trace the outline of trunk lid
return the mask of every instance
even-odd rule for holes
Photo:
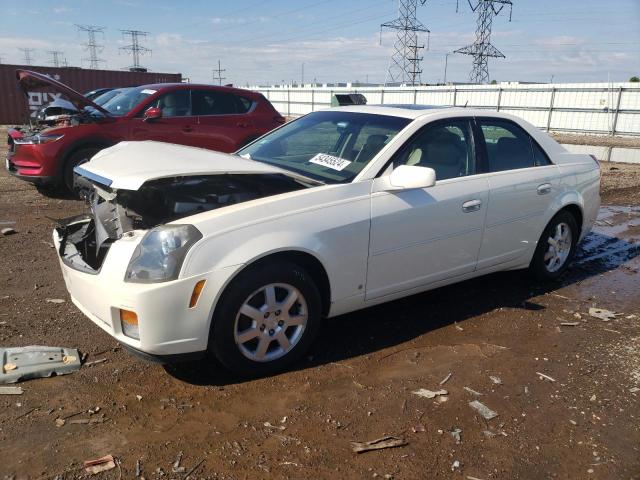
[[[44,89],[52,89],[63,96],[79,111],[89,106],[107,116],[112,116],[109,112],[100,106],[90,100],[80,93],[46,75],[28,70],[17,69],[16,72],[18,83],[25,96],[29,99],[29,92],[34,91],[40,91]]]

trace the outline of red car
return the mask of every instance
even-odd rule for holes
[[[124,140],[153,140],[199,147],[225,152],[233,152],[286,121],[261,94],[246,90],[197,84],[159,84],[128,88],[101,106],[94,103],[83,95],[43,74],[25,70],[17,70],[18,82],[28,99],[47,91],[51,96],[68,100],[78,110],[76,114],[63,116],[53,128],[39,125],[9,129],[9,149],[6,166],[11,174],[40,186],[61,186],[73,190],[73,168],[89,159],[100,150]]]

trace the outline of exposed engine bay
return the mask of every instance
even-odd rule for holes
[[[164,178],[146,182],[137,190],[110,190],[83,177],[76,177],[76,183],[91,209],[91,213],[58,221],[57,231],[61,240],[60,253],[64,261],[74,268],[92,273],[99,271],[110,245],[128,231],[144,230],[199,213],[278,194],[299,190],[311,186],[282,174],[222,174]]]

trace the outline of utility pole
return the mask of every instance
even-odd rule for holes
[[[222,85],[222,80],[226,80],[226,77],[222,77],[222,72],[226,72],[226,69],[221,69],[221,63],[219,59],[218,62],[218,68],[212,70],[213,74],[213,81],[215,82],[217,81],[219,85]]]
[[[490,41],[493,18],[499,14],[505,6],[509,6],[510,11],[509,18],[511,22],[512,4],[512,0],[476,0],[475,6],[471,0],[467,0],[473,12],[478,12],[476,32],[476,38],[473,44],[456,50],[453,52],[474,56],[473,65],[469,78],[471,83],[484,84],[489,83],[488,58],[505,58],[505,56],[495,47],[490,43]]]
[[[385,85],[389,83],[407,83],[411,85],[419,84],[421,80],[420,62],[423,58],[417,53],[425,46],[418,43],[418,33],[431,33],[425,26],[417,20],[416,14],[418,3],[423,6],[427,0],[398,0],[398,18],[389,22],[381,24],[381,34],[383,28],[396,30],[397,34],[394,46],[394,52],[391,57],[385,79]]]
[[[61,66],[61,64],[65,66],[66,66],[66,59],[62,60],[60,58],[63,53],[62,51],[48,51],[47,53],[51,55],[52,57],[50,62],[53,66],[57,68]]]
[[[19,48],[19,50],[23,52],[24,57],[24,65],[32,65],[32,54],[35,50],[31,48]]]
[[[121,50],[132,53],[133,65],[128,68],[131,70],[140,70],[145,68],[140,65],[140,56],[148,53],[152,54],[152,50],[140,44],[140,39],[145,37],[150,33],[148,32],[133,30],[120,30],[124,38],[129,37],[132,42],[128,45],[119,48]]]
[[[448,57],[450,55],[452,55],[452,53],[447,53],[445,54],[445,58],[444,77],[444,82],[443,82],[446,86],[447,80],[447,75]]]
[[[99,69],[99,62],[104,62],[105,60],[98,57],[98,53],[103,51],[104,47],[96,42],[96,34],[99,33],[104,36],[104,31],[105,27],[103,27],[92,25],[82,25],[76,24],[78,31],[87,33],[88,39],[83,45],[89,53],[89,58],[84,58],[80,61],[89,61],[89,69]]]

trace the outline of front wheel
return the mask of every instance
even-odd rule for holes
[[[83,148],[72,154],[67,160],[64,165],[63,180],[64,185],[68,192],[77,196],[78,193],[75,187],[74,177],[74,173],[73,169],[77,166],[87,162],[100,150],[97,148]]]
[[[264,264],[244,271],[227,287],[214,314],[209,341],[209,349],[221,363],[234,372],[246,376],[260,376],[278,372],[302,356],[315,339],[321,322],[321,301],[319,292],[313,280],[305,270],[291,262],[279,261]]]
[[[578,226],[573,215],[566,211],[561,211],[549,222],[538,243],[537,247],[530,265],[530,270],[534,276],[541,280],[556,280],[565,272],[574,256],[579,234]]]

